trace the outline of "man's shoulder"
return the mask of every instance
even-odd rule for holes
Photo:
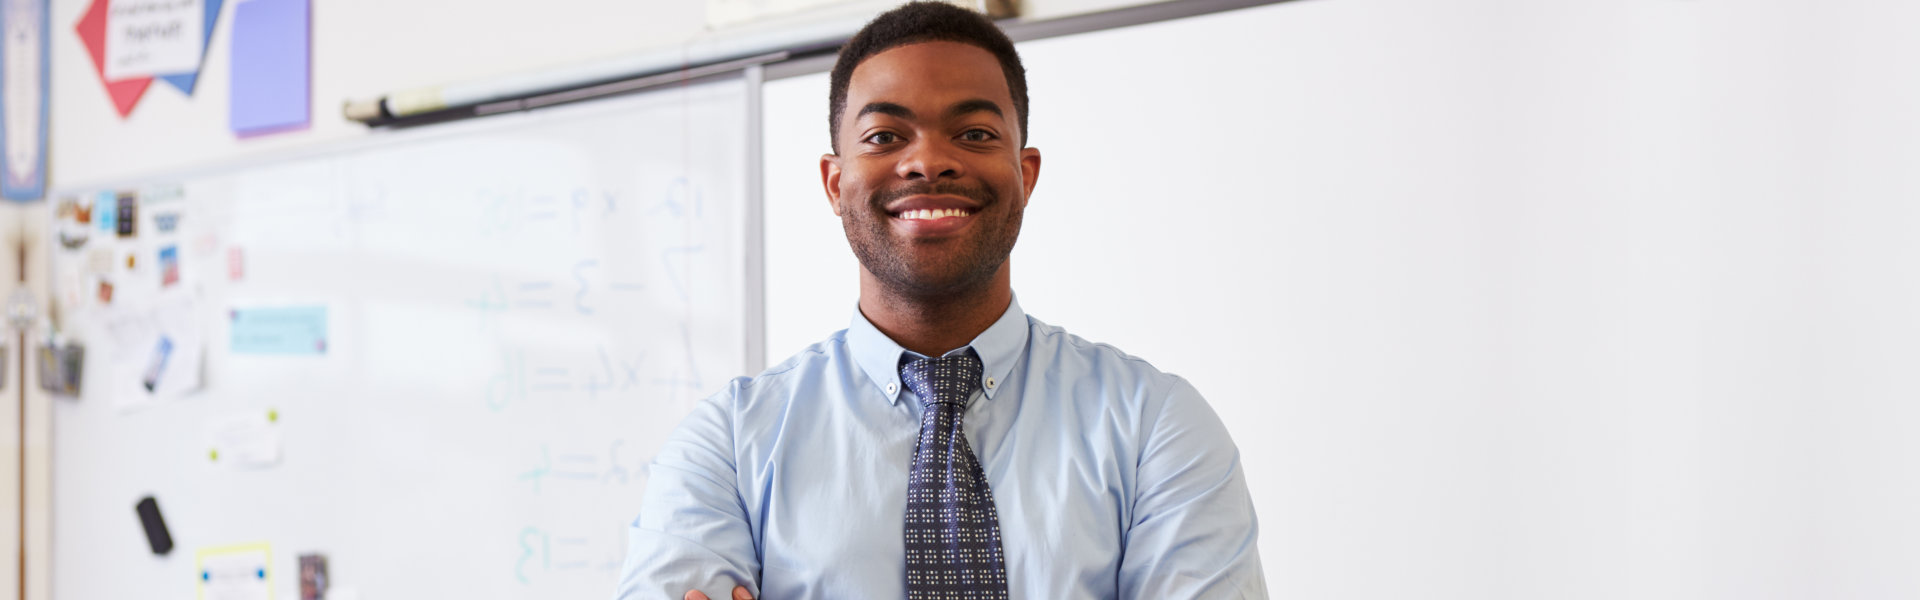
[[[1129,353],[1109,343],[1095,342],[1029,315],[1030,330],[1029,355],[1035,362],[1033,369],[1036,373],[1089,374],[1103,379],[1132,381],[1143,385],[1143,389],[1165,392],[1177,388],[1190,388],[1185,379],[1175,374],[1162,370],[1146,359]]]
[[[791,393],[798,382],[808,378],[809,374],[817,374],[832,369],[847,369],[851,363],[846,341],[847,330],[841,329],[826,338],[807,347],[755,375],[735,377],[726,389],[713,397],[717,400],[742,400],[773,393]]]
[[[757,381],[764,380],[775,381],[815,369],[824,368],[832,363],[848,361],[847,329],[841,329],[825,338],[806,347],[780,362],[769,367],[760,373],[746,379]]]

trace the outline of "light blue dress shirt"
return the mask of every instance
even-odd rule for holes
[[[964,415],[965,432],[987,476],[999,519],[1012,599],[1208,599],[1266,598],[1254,513],[1236,448],[1216,415],[1192,386],[1110,346],[1091,343],[1027,316],[1015,300],[998,321],[970,343],[986,367]],[[851,326],[759,375],[734,379],[727,389],[701,402],[670,437],[654,460],[640,513],[629,529],[630,544],[616,599],[680,599],[690,588],[724,600],[738,583],[765,600],[899,599],[905,596],[903,523],[908,475],[923,406],[897,373],[902,356],[921,357],[893,342],[856,311]]]

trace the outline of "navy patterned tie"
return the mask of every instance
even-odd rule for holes
[[[982,469],[962,430],[962,415],[968,399],[978,386],[982,375],[982,362],[970,352],[964,354],[914,360],[901,365],[902,380],[918,395],[925,406],[910,473],[904,526],[908,600],[986,599],[1004,600],[1008,597],[1006,575],[995,506]]]

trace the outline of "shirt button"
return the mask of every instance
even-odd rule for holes
[[[886,387],[886,392],[890,395],[895,393],[898,389],[898,385],[895,383],[889,383]]]
[[[988,377],[985,382],[985,386],[990,389],[994,388],[997,383],[995,379],[991,377]]]

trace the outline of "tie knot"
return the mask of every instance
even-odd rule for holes
[[[919,396],[923,404],[946,403],[964,406],[973,391],[978,388],[983,369],[980,359],[968,352],[963,354],[912,360],[902,365],[900,372],[904,383]]]

